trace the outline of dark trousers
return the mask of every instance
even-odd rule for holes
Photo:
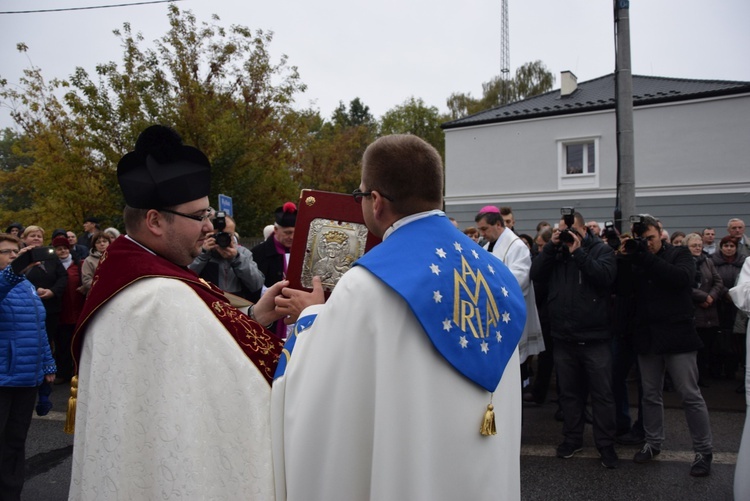
[[[594,441],[597,448],[613,445],[615,430],[615,404],[612,389],[612,356],[610,343],[606,341],[582,344],[567,342],[555,338],[554,359],[560,390],[560,405],[564,413],[563,432],[565,442],[578,446],[582,444],[587,396],[587,387],[591,397]]]
[[[554,365],[553,355],[554,349],[553,340],[550,334],[550,326],[549,322],[542,322],[541,325],[545,350],[537,356],[537,371],[532,391],[535,401],[540,404],[545,402],[547,395],[550,383]]]
[[[23,486],[25,471],[25,444],[37,395],[37,387],[0,387],[0,424],[2,431],[0,442],[0,500],[19,500]]]
[[[631,430],[638,435],[643,435],[643,419],[642,400],[643,390],[641,382],[640,371],[637,364],[637,355],[631,341],[621,338],[615,338],[612,343],[613,353],[613,381],[612,385],[616,408],[616,434],[621,435],[631,431],[630,406],[627,383],[627,378],[633,366],[635,366],[638,391],[638,417]]]
[[[72,336],[75,329],[75,324],[59,324],[56,337],[56,349],[54,355],[57,368],[57,376],[65,380],[70,380],[73,374],[73,362],[71,350],[71,346]]]

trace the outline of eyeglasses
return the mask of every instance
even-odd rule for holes
[[[215,210],[210,207],[202,211],[205,213],[202,215],[188,214],[168,209],[157,209],[158,211],[165,212],[177,215],[194,220],[199,222],[203,222],[208,219],[212,219],[215,215]]]
[[[355,189],[352,193],[353,199],[354,197],[355,202],[360,203],[363,197],[368,197],[372,195],[373,191],[363,192],[359,189]],[[392,202],[395,201],[391,197],[383,193],[378,190],[381,196]]]
[[[19,254],[19,250],[15,249],[2,249],[4,250],[0,250],[0,254],[4,255],[9,254],[14,254],[18,255]]]

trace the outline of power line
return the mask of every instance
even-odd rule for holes
[[[152,4],[164,3],[181,1],[183,0],[149,0],[151,1],[146,1],[130,3],[106,5],[79,7],[74,7],[54,9],[27,10],[23,11],[0,11],[0,15],[9,14],[22,14],[35,13],[58,12],[99,9],[134,6]]]

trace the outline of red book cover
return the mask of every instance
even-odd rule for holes
[[[349,194],[345,194],[305,189],[301,192],[295,226],[294,240],[290,252],[290,260],[287,270],[287,277],[292,288],[303,290],[312,290],[312,277],[316,275],[320,277],[327,294],[333,289],[341,276],[350,269],[352,264],[371,248],[379,243],[380,239],[368,231],[365,225],[361,205]]]

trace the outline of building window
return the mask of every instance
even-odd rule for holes
[[[571,144],[565,144],[566,158],[566,175],[587,174],[594,174],[596,171],[596,165],[595,146],[593,141],[585,143]]]
[[[599,137],[594,137],[565,139],[557,141],[558,148],[559,184],[559,189],[593,188],[597,188],[599,184]]]

